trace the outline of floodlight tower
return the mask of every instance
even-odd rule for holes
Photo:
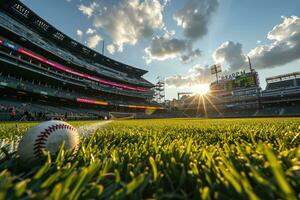
[[[247,56],[249,65],[250,73],[255,75],[255,84],[258,88],[259,86],[259,78],[257,73],[253,67],[252,66],[251,60],[249,56]]]
[[[217,84],[219,81],[219,76],[218,78],[219,73],[223,72],[222,71],[221,66],[220,64],[215,64],[211,66],[211,73],[212,75],[216,75]]]
[[[249,56],[247,56],[249,65],[250,72],[252,73],[254,70],[252,67],[251,61]]]
[[[159,103],[164,103],[165,101],[165,79],[162,77],[157,77],[157,83],[155,84],[154,91],[155,91],[154,96],[155,100]]]

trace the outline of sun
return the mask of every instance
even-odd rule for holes
[[[192,91],[195,95],[199,95],[203,96],[205,95],[210,91],[209,84],[198,84],[193,86],[192,87]]]

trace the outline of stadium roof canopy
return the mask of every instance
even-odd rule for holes
[[[18,0],[0,0],[0,8],[4,10],[8,14],[22,22],[33,29],[38,32],[45,37],[56,43],[57,45],[69,50],[71,52],[73,52],[109,67],[119,71],[135,74],[141,76],[148,72],[147,71],[127,65],[107,57],[84,45],[74,40],[57,29],[44,20],[31,10],[28,7]]]
[[[281,75],[271,77],[267,78],[266,79],[267,83],[277,82],[282,81],[289,80],[293,79],[300,78],[300,70],[299,72],[295,72]]]

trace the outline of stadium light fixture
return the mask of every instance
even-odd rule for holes
[[[12,44],[7,40],[4,40],[0,39],[0,45],[3,45],[18,52],[28,56],[46,64],[47,64],[58,69],[74,75],[76,75],[80,77],[96,81],[97,82],[122,88],[130,90],[138,91],[142,92],[146,92],[147,90],[148,89],[137,87],[133,87],[122,84],[115,83],[110,81],[108,81],[93,77],[89,75],[80,73],[67,68],[63,66],[48,60],[31,52],[20,47],[16,46]]]
[[[107,106],[108,104],[108,102],[103,101],[89,100],[91,99],[81,98],[76,98],[76,101],[80,103],[95,104],[99,105],[103,105]]]
[[[125,89],[143,92],[146,92],[147,90],[143,88],[138,88],[129,86],[122,84],[115,83],[110,81],[108,81],[94,77],[90,76],[91,75],[84,74],[77,72],[55,63],[46,59],[36,55],[22,48],[18,48],[18,52],[28,56],[46,64],[47,64],[58,69],[77,76],[95,81],[101,83],[114,86]],[[2,44],[1,42],[0,44]]]

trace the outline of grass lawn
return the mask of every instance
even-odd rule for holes
[[[81,147],[77,153],[61,151],[54,158],[46,154],[44,159],[36,163],[20,163],[15,151],[20,137],[30,127],[38,123],[0,123],[0,199],[30,198],[43,199],[142,199],[151,198],[162,199],[300,199],[300,118],[265,118],[263,119],[212,119],[208,120],[194,119],[170,119],[114,121],[108,125],[96,131],[92,136],[81,139]],[[69,122],[76,127],[95,123],[95,121]]]

